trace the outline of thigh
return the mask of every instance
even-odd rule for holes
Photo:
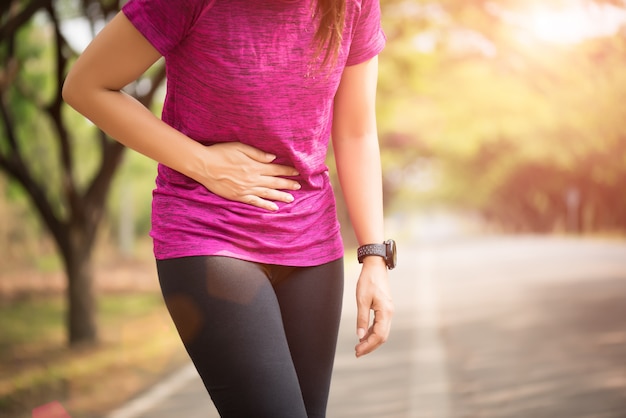
[[[257,264],[225,257],[187,257],[157,262],[160,283],[166,304],[183,342],[218,410],[223,417],[306,417],[303,401],[283,327],[280,310],[274,291],[262,267]]]
[[[343,296],[343,260],[341,259],[320,266],[295,269],[288,277],[277,284],[275,290],[280,303],[285,331],[309,417],[325,417],[340,320]]]

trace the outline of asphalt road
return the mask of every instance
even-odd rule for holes
[[[620,241],[584,240],[548,237],[463,237],[451,232],[446,223],[435,221],[414,234],[408,229],[398,234],[399,266],[391,274],[396,310],[391,338],[383,348],[365,358],[355,359],[353,353],[355,341],[355,308],[353,292],[358,266],[348,263],[345,304],[328,415],[334,418],[626,418],[626,242]],[[110,414],[107,418],[218,417],[192,368],[186,368],[142,397]]]

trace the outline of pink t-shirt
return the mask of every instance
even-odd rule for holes
[[[122,9],[130,21],[166,59],[167,89],[162,118],[165,122],[202,144],[238,141],[276,155],[276,163],[295,167],[300,174],[297,179],[303,188],[293,193],[295,201],[289,204],[278,203],[279,211],[271,212],[217,196],[195,181],[163,165],[159,165],[152,205],[152,235],[156,259],[198,255],[223,255],[256,262],[296,266],[319,265],[342,257],[343,249],[333,193],[325,160],[331,130],[333,101],[344,66],[357,64],[371,59],[383,49],[385,40],[380,24],[379,0],[347,0],[346,24],[338,63],[332,71],[320,68],[320,60],[314,60],[313,37],[316,29],[308,1],[268,0],[130,0]]]

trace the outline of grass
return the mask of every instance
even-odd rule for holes
[[[49,298],[40,298],[32,300],[22,300],[0,307],[0,357],[24,344],[40,342],[61,338],[65,331],[65,301],[61,296]],[[105,295],[98,300],[98,313],[100,325],[111,326],[121,325],[127,321],[141,317],[162,308],[161,295],[149,293],[147,294]]]
[[[128,320],[141,317],[163,308],[163,302],[160,294],[152,293],[144,294],[110,295],[101,298],[98,303],[98,307],[100,319],[103,323],[113,325],[117,323],[123,323]]]
[[[60,401],[73,418],[88,418],[102,416],[103,412],[110,410],[185,361],[186,356],[159,293],[127,294],[105,295],[98,300],[100,343],[94,346],[69,349],[65,342],[65,305],[61,297],[26,300],[0,306],[0,397],[0,416],[8,418],[30,417],[33,408],[52,401]]]
[[[19,301],[4,306],[0,306],[0,328],[2,331],[0,334],[0,357],[4,358],[12,349],[19,348],[21,345],[34,342],[38,340],[46,340],[52,335],[61,333],[63,324],[63,301],[59,298],[52,298],[43,300]]]

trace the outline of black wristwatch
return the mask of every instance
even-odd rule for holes
[[[395,241],[390,239],[381,244],[369,244],[358,247],[357,256],[359,263],[363,263],[363,258],[370,256],[379,256],[383,258],[388,269],[390,270],[396,267],[397,257],[396,245]]]

